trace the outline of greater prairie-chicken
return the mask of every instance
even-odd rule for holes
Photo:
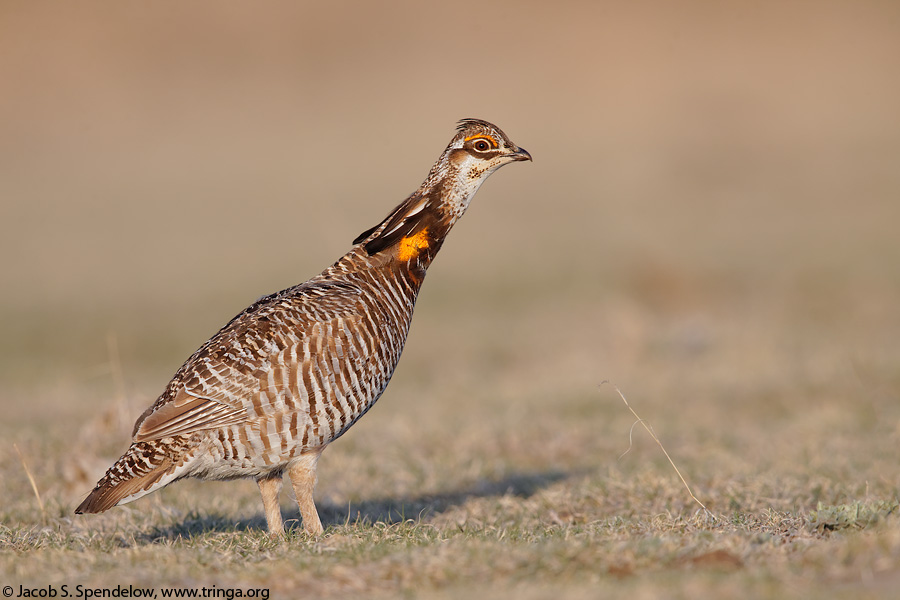
[[[181,478],[224,479],[254,476],[260,489],[269,531],[276,534],[284,531],[278,499],[285,470],[291,476],[305,531],[316,536],[323,531],[313,500],[317,462],[323,450],[371,408],[387,386],[403,349],[418,292],[427,270],[452,226],[463,214],[483,181],[498,168],[513,161],[532,160],[528,152],[516,146],[498,127],[480,120],[466,118],[419,188],[375,226],[359,235],[348,253],[311,280],[262,298],[240,313],[192,355],[175,374],[159,398],[136,420],[131,447],[106,473],[75,513],[99,513],[121,503],[130,502]]]

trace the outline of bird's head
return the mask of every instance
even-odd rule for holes
[[[436,164],[422,188],[426,189],[437,183],[442,189],[442,197],[452,205],[451,211],[457,219],[465,210],[471,198],[488,176],[501,167],[512,162],[533,160],[530,153],[514,144],[500,128],[486,121],[475,119],[463,119],[458,123],[457,132]]]
[[[447,148],[447,159],[474,180],[482,178],[509,162],[532,160],[531,155],[525,150],[518,147],[496,126],[488,122],[476,119],[464,119],[458,123],[457,133]]]
[[[479,119],[464,119],[458,123],[457,132],[436,162],[420,187],[394,210],[378,225],[365,231],[355,239],[354,243],[365,242],[365,250],[371,255],[393,246],[402,240],[408,240],[407,246],[415,248],[415,252],[401,252],[400,257],[419,256],[419,249],[426,247],[436,251],[448,231],[466,210],[471,199],[488,176],[504,165],[512,162],[533,160],[529,153],[515,144],[495,125]]]

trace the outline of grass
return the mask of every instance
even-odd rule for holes
[[[520,598],[617,596],[687,598],[891,598],[900,580],[900,473],[897,466],[900,377],[900,286],[890,278],[843,270],[821,285],[800,287],[791,278],[765,279],[752,261],[738,264],[723,282],[717,271],[662,269],[614,268],[598,260],[604,275],[569,285],[560,280],[535,287],[529,274],[492,279],[464,273],[463,230],[453,236],[426,284],[404,358],[384,399],[322,456],[317,501],[327,534],[313,541],[295,525],[284,540],[269,540],[254,482],[183,482],[100,516],[74,516],[72,510],[127,444],[132,420],[151,402],[181,358],[240,306],[219,306],[213,285],[199,321],[180,320],[177,306],[168,317],[180,330],[137,319],[110,344],[106,329],[96,328],[81,353],[43,355],[56,370],[10,371],[2,390],[6,415],[0,429],[0,584],[267,588],[275,598],[297,595],[449,598],[476,597]],[[604,380],[613,380],[656,434],[710,517],[693,500],[661,450]],[[281,500],[287,519],[299,518],[287,491]],[[887,275],[894,266],[886,257],[869,267]]]
[[[128,427],[117,420],[116,377],[108,375],[108,408],[76,428],[76,452],[63,442],[73,430],[64,412],[93,403],[93,394],[71,389],[62,415],[8,433],[20,448],[47,506],[41,511],[24,468],[11,446],[2,448],[4,496],[0,518],[0,579],[25,584],[208,586],[270,589],[274,597],[289,597],[297,590],[323,597],[402,595],[441,598],[491,595],[499,597],[593,597],[597,592],[642,597],[767,597],[890,598],[900,572],[900,531],[895,450],[900,409],[890,392],[897,384],[897,369],[871,360],[854,367],[865,379],[848,379],[849,366],[833,371],[829,348],[817,348],[799,365],[784,354],[769,357],[739,386],[721,386],[742,376],[729,365],[733,340],[722,340],[717,352],[688,353],[707,369],[683,372],[684,349],[671,349],[671,332],[659,331],[640,353],[655,378],[633,384],[628,400],[651,425],[711,516],[698,507],[652,438],[638,428],[628,434],[635,421],[611,386],[562,387],[538,368],[539,361],[568,361],[569,355],[524,351],[516,361],[472,344],[471,354],[453,357],[457,375],[442,378],[449,386],[431,387],[433,364],[442,347],[414,341],[392,388],[376,409],[323,455],[317,497],[326,535],[310,540],[295,522],[284,540],[269,539],[253,482],[181,482],[138,502],[97,517],[76,517],[70,512],[103,467],[126,444]],[[452,339],[452,328],[481,327],[481,314],[443,323],[440,314],[427,312],[418,327]],[[484,363],[502,365],[487,385],[476,385]],[[285,517],[297,520],[297,509],[284,497]],[[534,376],[522,388],[520,359]],[[614,346],[628,347],[625,328]],[[682,384],[665,394],[670,377]],[[56,400],[37,397],[36,406]]]
[[[272,540],[262,531],[260,518],[236,522],[228,509],[189,513],[158,507],[143,510],[127,509],[101,524],[79,522],[68,516],[52,517],[44,525],[1,530],[5,555],[19,555],[17,571],[4,573],[4,580],[52,584],[79,581],[87,585],[126,583],[160,586],[188,586],[215,581],[219,587],[268,587],[276,595],[298,589],[326,597],[365,592],[371,595],[423,594],[457,596],[476,589],[512,598],[527,589],[564,589],[575,596],[600,587],[645,594],[664,592],[687,598],[693,588],[740,597],[770,596],[879,597],[879,583],[891,579],[900,543],[896,520],[882,505],[864,504],[862,508],[883,514],[879,521],[851,531],[839,528],[823,532],[805,511],[780,511],[757,506],[722,514],[714,521],[698,511],[685,510],[678,486],[647,472],[635,478],[579,476],[525,491],[511,486],[507,492],[467,499],[439,513],[403,518],[397,505],[363,503],[356,517],[340,521],[334,506],[325,509],[329,524],[325,537],[312,541],[294,527],[284,540]],[[628,506],[616,516],[610,516],[609,505]],[[731,491],[755,496],[754,488],[735,489]]]
[[[60,359],[60,364],[82,365],[32,384],[10,376],[3,391],[8,418],[0,426],[0,584],[45,586],[62,584],[266,588],[276,597],[291,597],[299,590],[322,597],[373,596],[542,598],[610,596],[692,598],[891,598],[900,577],[899,473],[896,460],[900,418],[900,341],[888,332],[898,330],[900,291],[892,282],[844,272],[843,293],[822,297],[818,288],[763,281],[748,267],[736,274],[761,285],[729,289],[716,275],[622,271],[560,294],[558,286],[529,287],[529,279],[454,280],[453,238],[425,287],[411,337],[395,379],[379,405],[322,455],[317,501],[327,534],[313,541],[295,523],[285,540],[269,540],[254,482],[182,482],[105,515],[75,517],[73,508],[127,443],[131,424],[191,346],[152,321],[117,334],[118,346],[99,330],[94,350]],[[692,499],[663,453],[604,379],[612,379],[656,434],[710,516]],[[287,519],[299,519],[287,490],[281,501]],[[489,303],[472,298],[470,286],[488,290]],[[158,339],[177,348],[157,360]]]

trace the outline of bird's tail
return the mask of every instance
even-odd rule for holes
[[[111,466],[89,495],[75,510],[76,514],[103,512],[119,504],[131,502],[168,484],[185,475],[194,453],[189,450],[188,436],[179,436],[162,440],[135,442],[115,464]]]

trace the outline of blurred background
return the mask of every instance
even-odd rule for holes
[[[454,444],[447,426],[507,441],[507,462],[521,468],[576,464],[594,439],[605,440],[596,463],[612,462],[626,446],[631,417],[601,380],[611,379],[659,425],[680,415],[688,418],[667,439],[696,445],[697,461],[755,453],[754,470],[769,451],[790,460],[850,444],[860,431],[881,431],[896,449],[900,354],[900,3],[888,1],[642,2],[280,2],[3,2],[0,8],[0,246],[3,292],[0,296],[0,432],[46,458],[73,451],[61,442],[103,415],[122,421],[117,431],[103,434],[97,455],[59,496],[73,506],[126,444],[131,425],[188,355],[256,297],[303,281],[331,263],[419,184],[463,117],[494,121],[535,160],[505,168],[484,186],[429,273],[404,358],[382,403],[348,435],[348,451],[387,430],[400,437],[422,430]],[[323,468],[323,494],[339,499],[350,490]],[[32,465],[42,486],[56,486],[58,465]],[[768,443],[772,436],[797,441],[812,430],[831,432],[787,448]],[[727,441],[715,432],[738,424]],[[849,417],[858,427],[840,437]],[[897,483],[896,467],[881,476]]]

